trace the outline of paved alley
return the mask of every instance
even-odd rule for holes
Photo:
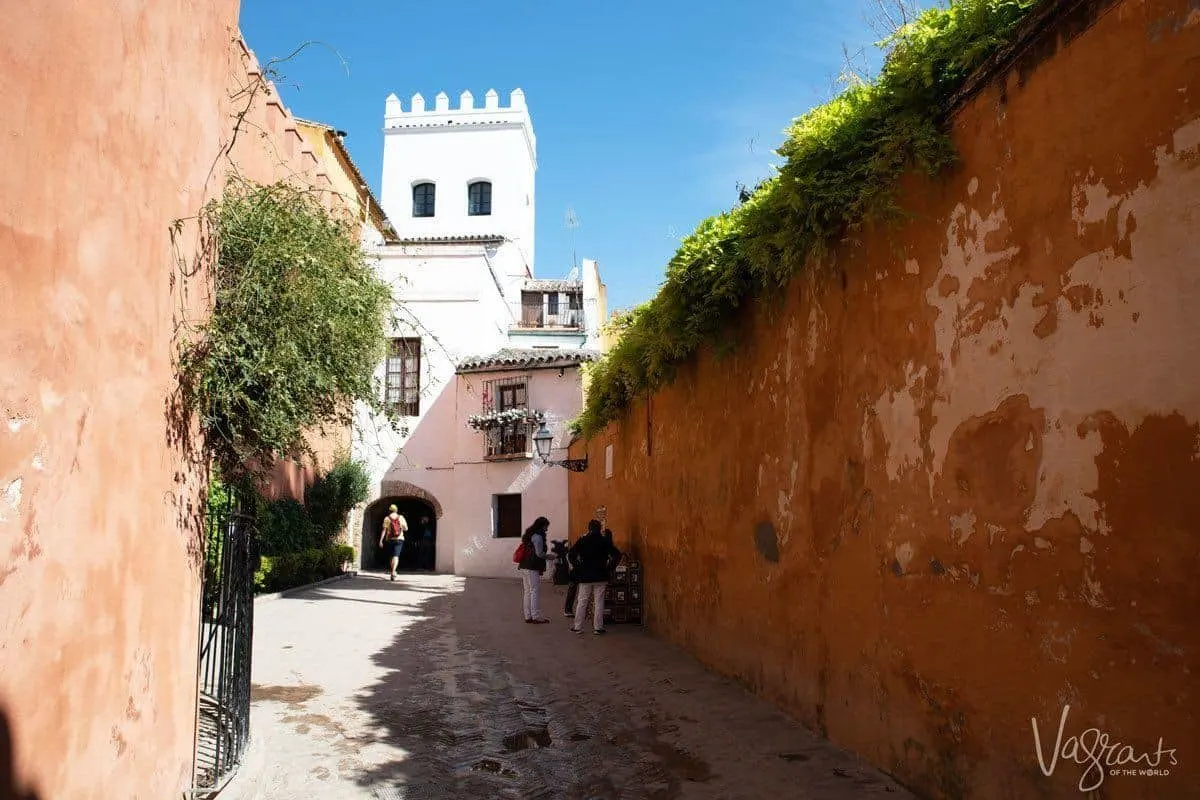
[[[257,605],[252,723],[256,739],[239,783],[241,796],[265,800],[513,798],[654,798],[808,798],[826,800],[872,796],[911,797],[894,782],[819,739],[733,683],[711,675],[686,654],[633,626],[613,626],[606,637],[572,635],[561,613],[562,590],[546,584],[544,609],[553,624],[532,627],[522,623],[518,582],[425,575],[404,576],[394,583],[368,574]]]

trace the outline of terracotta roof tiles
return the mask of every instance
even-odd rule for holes
[[[595,360],[599,355],[596,351],[577,349],[539,349],[505,348],[489,355],[468,357],[460,362],[457,369],[458,373],[512,370],[531,368],[545,368],[575,366]]]

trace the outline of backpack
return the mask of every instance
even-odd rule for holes
[[[513,563],[518,564],[525,560],[529,554],[531,549],[528,543],[522,540],[513,553]]]

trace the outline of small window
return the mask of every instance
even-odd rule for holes
[[[499,385],[497,389],[497,410],[502,411],[527,407],[527,383],[522,382]]]
[[[543,295],[539,292],[522,291],[522,307],[521,326],[542,328],[544,323],[543,314]]]
[[[532,457],[532,435],[534,428],[527,420],[503,425],[487,430],[485,438],[485,460],[507,460]],[[488,410],[503,411],[528,408],[528,382],[522,378],[506,378],[489,383],[484,393],[484,408]]]
[[[583,327],[582,298],[582,293],[573,292],[568,294],[568,311],[562,324],[566,327]]]
[[[547,314],[553,316],[557,316],[559,312],[559,293],[555,292],[547,294]]]
[[[468,215],[473,216],[491,215],[492,201],[492,183],[485,181],[479,181],[470,184],[468,188],[469,200]]]
[[[520,494],[495,494],[493,500],[494,538],[520,538],[522,534],[522,506]]]
[[[413,187],[413,217],[435,217],[435,184],[426,182],[417,184]]]
[[[386,393],[385,402],[403,416],[418,416],[420,412],[420,338],[396,338],[391,341],[390,353],[386,365]]]

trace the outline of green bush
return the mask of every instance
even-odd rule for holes
[[[666,279],[657,295],[619,321],[620,337],[608,354],[589,367],[589,388],[584,408],[572,428],[589,438],[622,415],[633,399],[672,380],[678,367],[706,344],[721,350],[730,346],[736,311],[747,303],[781,295],[778,290],[849,230],[869,220],[896,220],[901,213],[894,199],[899,177],[911,169],[933,176],[956,158],[948,133],[947,115],[952,98],[974,71],[1015,38],[1020,23],[1039,0],[952,0],[948,7],[929,9],[881,45],[891,48],[875,81],[849,88],[831,102],[794,120],[778,153],[784,159],[777,175],[763,182],[734,209],[704,221],[684,241],[667,266]]]
[[[310,520],[326,543],[334,540],[344,528],[348,514],[353,507],[366,499],[369,493],[370,478],[363,463],[344,459],[314,482],[305,492],[305,504]]]
[[[262,502],[257,517],[259,547],[262,555],[277,556],[323,547],[327,542],[324,536],[311,519],[303,504],[288,498]]]
[[[233,177],[220,200],[206,206],[201,219],[215,242],[213,273],[214,304],[211,316],[184,341],[179,354],[180,384],[187,407],[197,415],[208,452],[226,475],[267,472],[276,458],[309,454],[306,434],[328,424],[349,425],[356,401],[391,417],[372,373],[385,356],[392,291],[375,273],[360,243],[356,221],[328,212],[318,193],[280,182],[266,187]]]
[[[256,514],[260,552],[265,556],[277,557],[327,549],[333,546],[336,539],[343,531],[349,511],[356,505],[366,499],[369,491],[369,477],[362,463],[344,459],[315,481],[306,491],[304,504],[289,498],[266,500],[259,497]]]
[[[341,574],[345,563],[354,558],[354,548],[344,545],[333,545],[327,547],[310,549],[274,556],[264,556],[259,570],[255,576],[256,591],[261,592],[277,592],[317,582]]]

